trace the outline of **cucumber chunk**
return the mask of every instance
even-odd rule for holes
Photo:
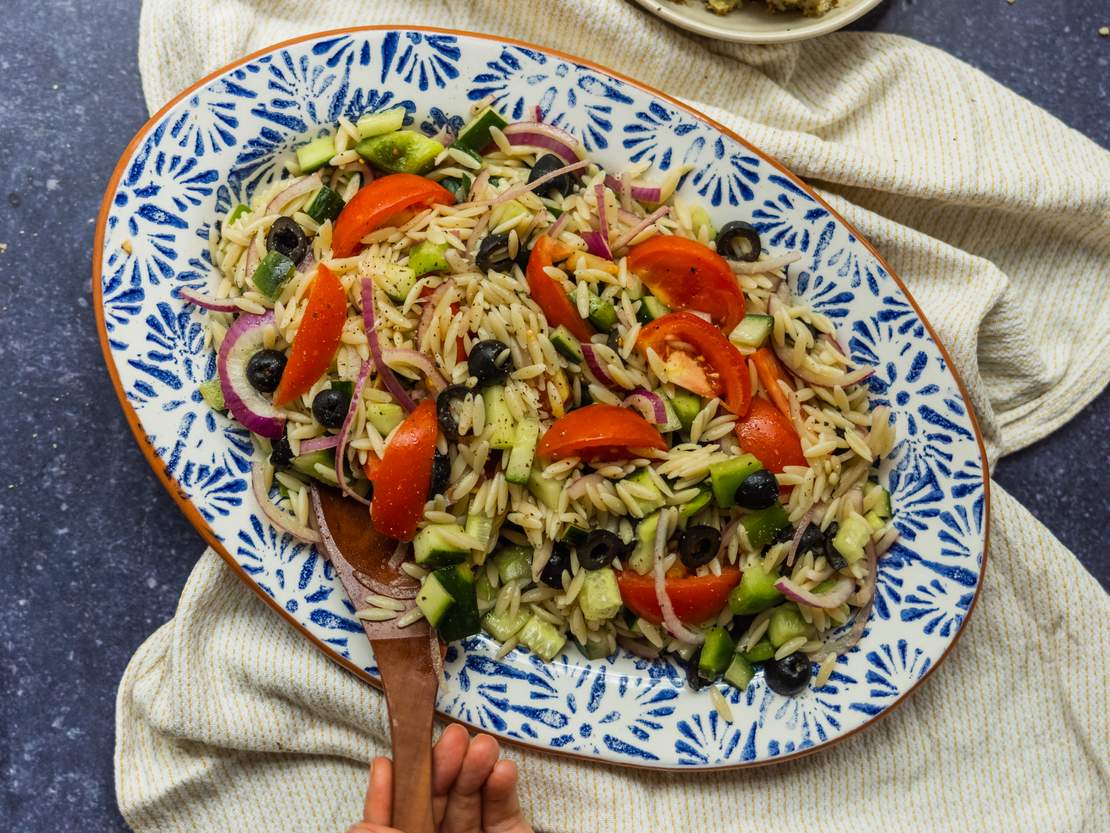
[[[472,152],[479,153],[492,141],[490,127],[504,128],[508,122],[495,110],[491,106],[487,106],[462,127],[453,145]]]
[[[741,518],[741,523],[745,530],[750,544],[754,550],[758,551],[770,543],[776,534],[789,524],[789,517],[781,504],[776,504],[765,509],[751,512]]]
[[[364,139],[400,130],[403,126],[406,112],[404,107],[395,107],[388,110],[362,116],[356,124],[360,139]]]
[[[393,403],[366,403],[365,408],[366,418],[371,424],[383,437],[387,437],[405,418],[405,412],[401,406]]]
[[[679,518],[682,520],[688,520],[698,513],[709,503],[712,498],[712,491],[709,489],[702,489],[697,496],[679,507]]]
[[[588,659],[602,659],[609,655],[609,650],[607,640],[596,635],[590,634],[585,644],[581,643],[576,638],[575,643],[583,655]]]
[[[429,583],[434,582],[452,598],[453,602],[434,624],[439,635],[445,642],[452,642],[480,632],[480,621],[478,613],[474,574],[466,565],[460,564],[455,566],[438,569],[427,577],[417,598],[417,605]],[[421,605],[421,610],[427,615],[425,608]]]
[[[282,287],[295,273],[296,267],[292,260],[278,251],[269,251],[258,264],[252,276],[252,281],[261,292],[272,299],[276,299],[280,293]]]
[[[296,154],[298,165],[302,174],[312,173],[327,164],[335,154],[335,136],[328,135],[319,137],[296,149]]]
[[[416,131],[408,130],[401,130],[364,139],[357,144],[355,150],[363,158],[379,169],[393,173],[423,174],[432,167],[436,158],[444,149],[442,144]]]
[[[426,274],[448,270],[450,266],[445,257],[445,253],[448,247],[447,243],[437,244],[425,239],[416,245],[409,253],[408,265],[416,277],[420,277]]]
[[[579,603],[583,616],[590,620],[609,620],[618,613],[622,605],[622,600],[615,572],[609,566],[596,570],[587,571],[579,596]]]
[[[641,299],[640,306],[636,314],[637,320],[644,324],[649,323],[670,313],[671,309],[652,295],[648,294]]]
[[[503,583],[523,578],[531,578],[531,564],[534,551],[530,548],[515,545],[502,548],[494,555],[493,560],[500,578]]]
[[[203,382],[198,386],[198,390],[206,404],[214,411],[224,411],[226,406],[219,377]]]
[[[527,485],[533,496],[549,509],[557,511],[562,487],[561,481],[545,478],[541,469],[533,468],[530,473]]]
[[[550,338],[552,344],[558,352],[570,361],[579,364],[584,363],[584,358],[579,340],[564,326],[560,325],[551,333]]]
[[[740,690],[745,690],[754,677],[755,670],[751,662],[744,655],[737,654],[732,657],[731,662],[724,673],[724,680],[734,687]]]
[[[699,675],[706,679],[713,680],[720,676],[727,668],[734,655],[735,643],[725,628],[716,625],[707,633],[699,655],[698,668]]]
[[[465,532],[479,542],[482,548],[488,547],[492,533],[493,523],[493,519],[481,514],[471,512],[466,519]]]
[[[315,193],[304,210],[305,213],[318,223],[323,223],[330,220],[334,221],[345,206],[344,200],[333,190],[326,186],[321,186]]]
[[[791,604],[785,604],[774,610],[771,615],[767,635],[772,646],[776,649],[793,639],[803,636],[810,638],[814,638],[816,634],[814,627],[806,622],[795,605]]]
[[[416,564],[425,567],[443,567],[464,562],[469,557],[470,551],[453,543],[450,539],[449,533],[463,534],[463,529],[457,524],[430,524],[419,531],[413,540],[414,556]]]
[[[743,571],[739,584],[730,591],[728,599],[730,608],[735,615],[747,615],[761,612],[782,600],[782,593],[773,586],[779,577],[775,574],[770,574],[754,566]]]
[[[872,532],[872,528],[865,518],[853,512],[840,526],[832,542],[833,546],[849,563],[853,563],[863,558],[865,554],[865,548],[870,539]]]
[[[591,293],[589,299],[588,320],[599,332],[609,332],[617,324],[617,317],[615,307],[610,300],[601,298]]]
[[[423,613],[430,625],[437,627],[454,603],[454,599],[433,573],[425,579],[416,598],[416,605]]]
[[[709,470],[713,493],[719,507],[724,508],[730,508],[735,506],[735,492],[740,485],[750,474],[764,467],[754,455],[748,454],[742,454],[737,457],[711,464]]]
[[[524,626],[520,632],[518,637],[521,642],[546,661],[551,661],[564,648],[567,637],[550,623],[533,615]]]
[[[568,525],[560,537],[559,540],[572,546],[576,546],[584,541],[589,532],[576,526]]]
[[[743,319],[734,329],[728,339],[737,347],[759,348],[765,343],[773,328],[773,318],[767,315],[755,314],[748,314]]]
[[[394,263],[390,263],[374,272],[373,279],[382,290],[396,303],[402,303],[416,284],[417,278],[412,268]]]
[[[693,421],[703,406],[701,398],[694,394],[684,391],[677,391],[674,396],[669,399],[683,429],[689,431]]]
[[[654,512],[662,507],[665,502],[665,498],[652,479],[646,468],[640,468],[623,480],[636,487],[635,491],[638,496],[641,490],[651,493],[649,497],[635,497],[636,501],[645,516]]]
[[[655,538],[658,527],[659,515],[658,512],[642,519],[636,529],[636,548],[627,560],[627,566],[643,576],[652,571],[654,563],[654,552]]]
[[[746,659],[753,664],[767,661],[773,658],[775,650],[768,638],[764,637],[757,642],[751,649],[743,654]]]
[[[481,621],[482,626],[489,634],[502,643],[518,634],[530,619],[530,614],[522,610],[518,610],[515,615],[506,610],[499,615],[492,611],[485,614]]]
[[[514,443],[510,452],[505,472],[505,477],[508,482],[516,484],[528,484],[531,474],[533,461],[541,428],[539,421],[533,418],[527,418],[520,421],[516,427]]]
[[[300,473],[334,486],[334,471],[335,459],[334,450],[328,449],[308,453],[295,456],[291,462],[292,468]],[[333,472],[333,479],[329,480],[322,476],[317,466],[323,466]]]
[[[516,426],[511,412],[506,402],[503,387],[499,385],[491,385],[482,392],[485,410],[486,425],[493,427],[489,437],[490,447],[503,450],[513,448],[516,436]]]

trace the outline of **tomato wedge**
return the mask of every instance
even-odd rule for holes
[[[697,625],[715,618],[726,605],[730,590],[740,582],[740,571],[735,566],[722,567],[721,575],[690,576],[679,578],[666,578],[665,587],[677,617],[687,625]],[[642,576],[629,569],[618,574],[618,584],[624,606],[641,618],[656,624],[662,623],[662,612],[656,596],[653,577],[650,573]]]
[[[332,252],[335,257],[348,257],[356,254],[361,245],[361,239],[367,234],[384,225],[385,221],[403,211],[435,204],[454,204],[455,198],[451,193],[437,183],[415,174],[398,173],[385,176],[375,180],[360,189],[342,210],[335,222],[332,238]]]
[[[404,541],[412,540],[422,515],[431,481],[438,427],[434,402],[429,398],[422,401],[395,431],[386,447],[373,479],[374,488],[371,506],[371,519],[375,529],[387,536]]]
[[[628,456],[629,449],[644,448],[667,449],[667,443],[657,429],[636,412],[619,406],[604,404],[593,404],[570,412],[554,422],[541,438],[536,453],[545,460],[554,461],[573,456],[588,460],[615,459]]]
[[[745,301],[738,282],[724,258],[697,241],[675,236],[657,236],[630,249],[627,262],[629,270],[636,274],[660,301],[675,309],[691,309],[708,313],[716,324],[729,334],[741,320],[745,311]]]
[[[726,408],[738,416],[746,415],[751,399],[751,382],[745,359],[718,328],[691,312],[681,311],[667,314],[643,327],[637,339],[637,347],[646,357],[647,349],[653,349],[666,363],[670,354],[676,350],[669,342],[681,342],[693,349],[692,357],[702,373],[698,377],[688,360],[673,364],[682,372],[673,382],[703,395],[708,391],[714,395],[720,395]]]
[[[542,310],[552,328],[564,325],[579,341],[589,341],[594,332],[584,319],[579,316],[577,309],[568,298],[562,286],[545,272],[544,268],[571,255],[574,250],[544,234],[536,241],[531,251],[526,271],[526,277],[532,298]]]
[[[341,282],[327,266],[320,264],[317,269],[301,324],[294,338],[290,355],[273,400],[276,406],[283,406],[308,390],[327,370],[338,348],[346,319],[347,297]]]
[[[748,416],[737,422],[734,429],[742,451],[755,455],[767,470],[780,474],[786,466],[807,466],[808,464],[792,422],[771,403],[759,396],[752,399]]]
[[[790,410],[788,399],[779,386],[778,381],[783,381],[792,388],[789,375],[776,356],[770,348],[764,347],[759,349],[752,355],[751,359],[755,367],[761,386],[782,414],[789,420]]]

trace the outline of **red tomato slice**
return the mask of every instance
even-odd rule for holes
[[[384,225],[386,220],[405,210],[426,207],[433,204],[454,204],[455,198],[451,193],[437,183],[413,174],[398,173],[381,177],[362,187],[343,209],[335,222],[332,238],[332,250],[335,257],[348,257],[354,255],[361,247],[361,239],[367,234]]]
[[[695,357],[681,350],[671,350],[664,361],[669,381],[706,398],[720,397],[723,389],[720,378],[712,369],[705,366]]]
[[[786,466],[808,466],[792,422],[771,403],[759,396],[752,399],[748,416],[736,423],[735,432],[742,451],[755,455],[767,470],[780,474]]]
[[[579,316],[577,309],[569,300],[562,286],[545,272],[544,268],[569,256],[573,251],[564,244],[544,235],[536,241],[531,251],[526,271],[526,277],[532,298],[542,310],[552,328],[564,325],[579,341],[589,341],[594,333],[586,321]]]
[[[373,481],[374,489],[371,505],[371,519],[375,528],[384,535],[404,541],[412,541],[423,511],[430,485],[438,430],[434,401],[429,398],[422,401],[396,430],[387,445]]]
[[[327,266],[320,264],[317,269],[301,324],[294,339],[288,361],[273,399],[275,406],[283,406],[308,390],[327,370],[338,348],[346,319],[347,299],[342,283]]]
[[[626,408],[605,404],[593,404],[573,411],[557,420],[544,434],[537,447],[537,454],[545,460],[554,461],[574,455],[586,460],[614,459],[628,456],[629,449],[644,448],[667,449],[667,443],[658,430],[637,413]]]
[[[789,403],[778,382],[783,380],[791,389],[790,377],[773,351],[769,348],[764,347],[757,350],[751,357],[761,385],[766,393],[782,414],[789,419],[790,412]]]
[[[689,362],[683,361],[680,368],[685,374],[679,377],[690,383],[690,389],[703,395],[720,395],[726,408],[738,416],[746,415],[751,399],[751,382],[745,359],[717,327],[692,313],[683,311],[667,314],[643,327],[637,339],[637,347],[645,356],[648,349],[653,349],[666,362],[670,362],[670,356],[677,351],[669,342],[681,342],[693,349],[693,362],[701,371],[701,378],[693,373]],[[688,385],[676,378],[676,384]]]
[[[628,256],[628,269],[635,273],[660,301],[675,309],[691,309],[708,313],[716,324],[728,333],[742,320],[745,310],[744,298],[737,280],[724,258],[697,241],[675,236],[657,236],[630,249]]]
[[[700,577],[666,578],[665,587],[677,617],[686,624],[697,625],[715,618],[725,606],[730,590],[740,582],[740,571],[735,567],[723,567],[720,576],[710,574]],[[653,576],[649,574],[642,576],[629,569],[618,574],[618,584],[624,605],[635,614],[656,625],[662,622],[662,612],[656,596]]]

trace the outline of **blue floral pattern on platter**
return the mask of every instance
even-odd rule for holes
[[[971,416],[939,348],[899,286],[869,250],[820,203],[761,156],[684,109],[602,71],[546,52],[476,37],[401,30],[378,30],[311,38],[232,67],[181,100],[147,130],[124,166],[106,217],[101,282],[106,334],[121,386],[168,475],[198,510],[226,551],[269,598],[338,655],[376,676],[373,656],[332,568],[313,548],[278,532],[260,514],[248,486],[249,442],[242,428],[207,409],[195,387],[214,372],[214,355],[204,344],[201,313],[176,297],[179,286],[205,286],[214,280],[207,244],[210,225],[230,204],[277,174],[275,158],[338,118],[401,104],[419,130],[458,129],[464,103],[491,98],[519,119],[535,112],[581,137],[595,159],[615,172],[633,161],[649,160],[660,177],[682,164],[692,166],[678,193],[706,203],[716,224],[741,217],[757,224],[771,253],[798,251],[804,258],[789,270],[792,289],[835,321],[854,360],[878,368],[869,382],[873,404],[891,404],[900,442],[879,473],[892,492],[902,539],[881,562],[876,606],[863,641],[838,664],[828,684],[790,700],[773,694],[760,674],[744,693],[723,686],[736,721],[721,721],[707,695],[684,688],[682,672],[670,661],[649,662],[627,654],[591,662],[570,647],[548,665],[519,647],[500,660],[484,635],[450,647],[438,705],[448,715],[524,744],[629,764],[690,769],[767,762],[823,745],[868,723],[908,692],[938,661],[958,634],[981,581],[986,517],[983,463]]]

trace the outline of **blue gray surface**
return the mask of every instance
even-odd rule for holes
[[[168,619],[202,542],[154,478],[131,436],[104,371],[90,304],[89,284],[93,225],[104,185],[121,149],[146,119],[135,60],[138,5],[128,1],[12,3],[0,32],[0,244],[0,365],[9,414],[1,448],[0,511],[5,568],[0,575],[0,726],[0,830],[47,831],[73,826],[100,831],[127,830],[115,807],[112,778],[113,710],[116,684],[131,653],[149,633]],[[1110,147],[1110,39],[1098,37],[1097,27],[1110,24],[1106,0],[1017,1],[891,0],[852,28],[903,33],[938,46],[974,64],[1099,142]],[[1000,463],[996,478],[1034,512],[1109,587],[1110,563],[1102,538],[1108,507],[1103,477],[1110,396],[1104,394],[1082,415],[1048,439]]]

